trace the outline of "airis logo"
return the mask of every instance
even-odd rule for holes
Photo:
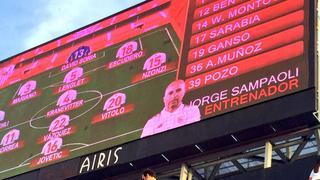
[[[84,104],[84,100],[82,99],[76,101],[77,97],[77,91],[75,90],[69,90],[65,92],[59,97],[59,98],[56,105],[58,107],[56,108],[51,110],[46,113],[46,116],[49,117],[55,116],[66,112],[69,111],[76,109],[80,107]]]
[[[5,111],[1,111],[0,109],[0,130],[4,128],[8,127],[10,122],[7,120],[6,121],[5,115]]]
[[[71,54],[68,59],[67,58],[66,64],[61,67],[61,71],[65,71],[72,68],[76,67],[89,62],[96,58],[96,54],[91,54],[91,51],[89,46],[80,46],[79,48],[72,53]]]
[[[24,147],[24,142],[23,140],[19,140],[20,138],[20,130],[16,129],[13,129],[4,135],[1,141],[0,148],[0,154],[13,151],[21,148]]]
[[[49,133],[38,139],[38,144],[41,144],[50,140],[60,137],[62,137],[70,135],[74,133],[76,129],[75,126],[69,126],[70,118],[68,115],[60,115],[51,122],[49,129]]]
[[[107,69],[111,69],[136,60],[144,56],[145,54],[145,52],[141,50],[138,49],[138,43],[135,41],[130,41],[121,46],[117,52],[116,57],[117,59],[108,63],[107,63],[106,67]]]
[[[143,71],[142,73],[135,76],[132,81],[133,83],[156,76],[157,75],[162,74],[171,70],[175,69],[176,64],[175,62],[169,63],[167,61],[167,57],[165,53],[160,52],[154,54],[146,60],[143,67]]]
[[[116,148],[107,150],[97,153],[82,157],[80,161],[79,174],[85,173],[103,168],[115,165],[119,163],[121,163],[120,155],[123,150],[123,148],[122,147],[118,147]]]
[[[41,95],[41,90],[37,90],[37,82],[33,80],[30,80],[21,86],[18,92],[18,97],[13,99],[10,101],[10,105],[15,105],[25,101],[27,101],[40,95]]]
[[[66,74],[63,81],[63,85],[53,90],[54,94],[57,94],[74,88],[87,84],[90,80],[90,78],[88,77],[83,77],[83,68],[79,67],[77,67],[73,69]]]
[[[63,142],[62,138],[56,138],[49,140],[43,147],[41,152],[41,156],[32,160],[30,166],[33,167],[41,165],[55,161],[62,159],[68,156],[69,156],[70,152],[69,150],[61,150]]]
[[[104,113],[96,115],[92,120],[93,125],[94,124],[98,122],[99,122],[116,117],[126,114],[134,110],[134,105],[129,103],[130,104],[126,103],[126,95],[123,93],[116,93],[106,100],[106,101],[103,108]]]

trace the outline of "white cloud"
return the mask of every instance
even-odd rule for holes
[[[114,0],[66,0],[63,1],[57,0],[47,0],[46,6],[38,9],[39,13],[43,17],[41,22],[39,22],[37,26],[33,27],[30,36],[25,41],[25,48],[28,49],[43,43],[79,28],[103,18],[138,3],[143,0],[124,0],[120,1]]]

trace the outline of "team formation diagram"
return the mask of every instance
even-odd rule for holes
[[[7,97],[6,101],[1,101],[0,122],[1,133],[0,157],[10,163],[5,165],[11,169],[1,169],[4,172],[20,168],[35,168],[68,158],[113,146],[132,140],[140,138],[144,124],[151,117],[162,108],[162,97],[165,86],[175,79],[178,62],[178,49],[180,45],[171,26],[167,25],[98,52],[91,52],[90,46],[81,46],[69,56],[64,65],[6,88],[0,95]]]

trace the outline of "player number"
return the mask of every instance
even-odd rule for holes
[[[201,71],[202,71],[203,67],[203,63],[199,63],[195,65],[192,65],[191,68],[191,74]]]
[[[113,97],[110,101],[110,104],[108,108],[108,109],[112,109],[120,107],[122,103],[122,96],[118,96],[114,98]]]
[[[197,79],[189,81],[188,84],[188,86],[189,84],[188,89],[191,89],[199,87],[201,84],[201,80],[202,79],[198,78]]]
[[[122,48],[122,57],[124,57],[132,54],[133,52],[133,45],[131,44]]]
[[[200,30],[203,28],[207,28],[208,24],[207,20],[203,21],[201,24],[201,22],[197,23],[197,27],[199,31]]]
[[[203,57],[205,53],[205,50],[206,49],[202,48],[198,50],[193,52],[194,58],[195,59],[197,59]]]
[[[22,94],[26,94],[30,92],[31,90],[31,84],[27,84],[25,85],[23,90],[24,90]]]
[[[50,141],[46,144],[46,148],[44,150],[44,154],[47,154],[45,155],[53,153],[57,151],[59,146],[59,141],[57,140],[53,140],[55,141]]]
[[[84,49],[81,49],[78,51],[76,51],[74,55],[74,59],[79,59],[85,56],[83,55],[85,54],[84,51]]]
[[[17,136],[16,132],[11,132],[7,134],[6,135],[4,138],[3,144],[4,146],[7,145],[12,144],[15,140],[16,138],[15,137]]]
[[[202,34],[201,34],[197,36],[196,37],[196,43],[197,45],[204,42],[206,37],[206,33]]]
[[[88,55],[90,51],[91,50],[87,47],[82,47],[76,51],[73,53],[72,53],[71,57],[71,61],[74,60],[76,60],[84,57]]]
[[[70,76],[70,80],[71,82],[76,80],[78,76],[78,72],[77,71],[73,71],[75,72],[72,72]]]
[[[63,119],[56,119],[54,122],[53,132],[54,131],[59,130],[64,128],[66,124],[67,120],[66,122],[66,118],[61,118]]]
[[[69,96],[71,95],[67,94],[65,98],[64,96],[63,102],[67,104],[69,104],[71,102],[71,98]]]
[[[148,69],[152,69],[160,66],[161,64],[161,56],[159,55],[152,58],[154,59],[151,59],[150,64],[150,68]]]
[[[200,10],[199,15],[200,17],[208,15],[210,12],[210,8],[208,7],[205,8]]]

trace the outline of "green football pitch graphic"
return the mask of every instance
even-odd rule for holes
[[[84,76],[90,79],[88,83],[74,88],[77,92],[77,100],[84,100],[84,104],[79,108],[62,113],[70,116],[70,122],[68,126],[72,126],[76,129],[75,133],[62,137],[63,143],[61,150],[69,150],[71,155],[66,158],[58,161],[51,162],[51,164],[115,146],[131,141],[139,139],[143,128],[148,119],[160,111],[163,107],[162,99],[164,91],[167,85],[176,78],[176,69],[178,66],[178,62],[180,43],[171,25],[166,25],[97,52],[96,51],[97,58],[85,64],[78,66],[83,68]],[[54,94],[54,89],[62,85],[62,82],[65,76],[72,68],[66,71],[60,72],[61,67],[56,68],[33,77],[27,80],[12,85],[0,91],[1,100],[0,103],[0,109],[6,112],[5,120],[11,121],[9,126],[0,130],[0,139],[9,131],[14,128],[20,130],[20,140],[24,140],[24,147],[7,153],[0,154],[1,163],[0,166],[0,179],[16,175],[31,170],[30,164],[33,159],[40,157],[44,143],[40,144],[36,141],[43,136],[49,134],[48,129],[52,121],[59,116],[46,117],[46,113],[51,110],[56,108],[56,104],[59,97],[62,93]],[[93,124],[92,119],[103,112],[103,107],[106,100],[117,92],[126,94],[126,103],[134,105],[134,111]],[[133,84],[132,81],[135,76],[142,73],[144,64],[147,58],[158,52],[166,53],[167,59],[167,63],[175,62],[175,69],[142,80]],[[125,43],[132,40],[140,43],[138,49],[145,52],[143,57],[109,70],[106,68],[106,64],[116,59],[117,50]],[[8,105],[11,100],[17,97],[17,92],[22,85],[29,80],[33,80],[37,81],[37,89],[41,90],[42,95],[12,106]],[[37,168],[42,167],[50,164],[50,163],[35,167]]]

